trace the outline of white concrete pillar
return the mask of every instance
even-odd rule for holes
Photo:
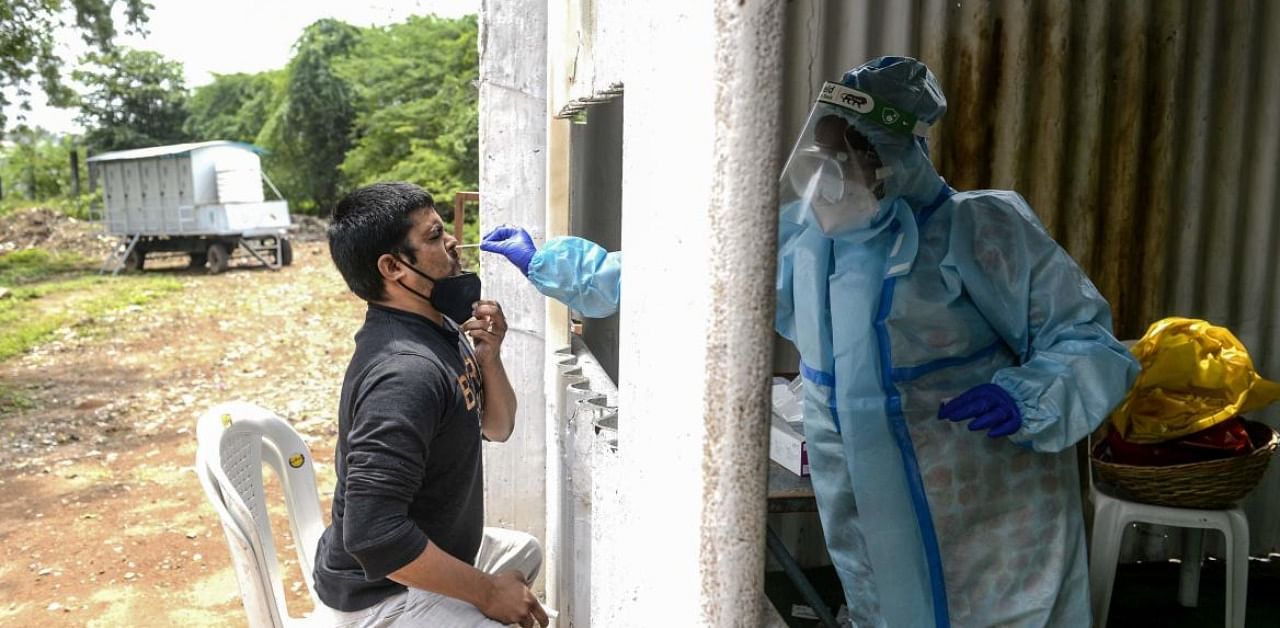
[[[528,227],[538,235],[545,219],[546,154],[546,3],[541,0],[482,0],[479,37],[480,88],[479,123],[481,234],[502,223]],[[485,444],[485,524],[526,531],[541,540],[546,538],[546,400],[544,392],[544,299],[513,266],[499,256],[481,254],[481,266],[485,296],[501,302],[510,327],[503,348],[503,359],[519,401],[516,431],[506,443]]]
[[[768,406],[767,383],[771,365],[778,136],[784,3],[725,0],[711,3],[672,1],[639,4],[628,22],[622,247],[626,255],[623,290],[619,453],[623,458],[628,515],[615,539],[629,548],[623,573],[632,574],[617,602],[618,615],[600,626],[674,625],[759,626],[763,577]]]

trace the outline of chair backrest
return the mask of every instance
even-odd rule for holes
[[[284,421],[269,411],[247,402],[233,402],[214,406],[199,419],[197,427],[197,469],[211,502],[215,505],[226,533],[251,624],[281,626],[289,619],[263,488],[262,463],[266,462],[280,478],[301,571],[313,601],[320,606],[314,592],[313,573],[315,551],[323,526],[310,451],[298,434]]]
[[[256,532],[246,536],[245,526],[240,523],[240,517],[230,512],[221,487],[227,485],[214,477],[217,465],[206,462],[204,448],[197,448],[196,471],[205,493],[218,516],[230,551],[233,569],[240,588],[242,601],[249,619],[249,628],[275,628],[283,625],[277,606],[277,597],[269,581],[269,571],[261,554],[261,546],[255,547],[257,539]],[[247,512],[240,512],[244,519],[250,518]]]

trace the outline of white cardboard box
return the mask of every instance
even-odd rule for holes
[[[790,382],[782,378],[774,378],[772,390],[772,409],[770,447],[770,459],[799,476],[804,477],[809,475],[809,466],[803,424],[802,381],[798,377]]]
[[[772,414],[770,441],[770,459],[799,476],[806,477],[810,475],[807,447],[801,423],[788,422],[776,414]]]

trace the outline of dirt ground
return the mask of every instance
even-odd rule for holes
[[[251,267],[246,260],[220,276],[176,268],[143,271],[168,273],[180,280],[184,288],[143,306],[134,306],[92,320],[93,334],[66,328],[31,352],[0,362],[0,384],[19,396],[0,408],[0,626],[240,626],[246,623],[223,534],[194,474],[195,420],[204,410],[220,402],[244,399],[278,412],[306,438],[315,458],[325,519],[333,485],[332,454],[338,388],[364,308],[346,289],[313,231],[295,243],[295,264],[278,271]],[[294,614],[310,608],[296,560],[285,560],[287,589]],[[0,247],[23,248],[47,236],[23,230],[20,242],[0,224]],[[294,551],[285,534],[277,534],[277,545],[286,559]],[[110,241],[89,240],[85,252],[109,251]],[[275,528],[287,530],[279,508]],[[96,238],[89,228],[75,231]]]

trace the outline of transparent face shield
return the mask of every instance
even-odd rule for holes
[[[801,212],[809,214],[823,232],[829,235],[862,227],[873,220],[885,195],[885,182],[891,171],[883,163],[871,142],[852,125],[856,117],[871,114],[882,115],[887,107],[877,106],[869,95],[834,83],[826,83],[784,168],[780,181],[780,200],[783,208],[798,204]]]

